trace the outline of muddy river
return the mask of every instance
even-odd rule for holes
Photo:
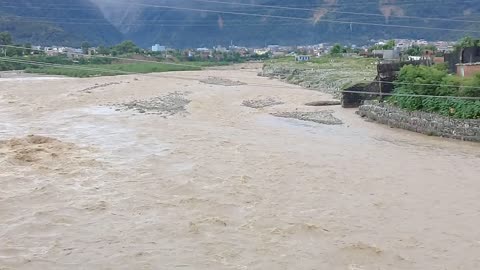
[[[355,115],[355,111],[335,106],[323,107],[304,106],[306,102],[332,100],[330,96],[258,76],[254,66],[216,70],[83,79],[11,77],[0,79],[0,269],[303,269],[337,269],[354,270],[387,269],[480,269],[480,144],[430,137],[367,122]]]

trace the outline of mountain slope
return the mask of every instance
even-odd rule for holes
[[[112,44],[121,41],[123,37],[121,33],[109,22],[104,18],[103,14],[98,7],[87,0],[69,0],[67,5],[64,0],[44,0],[40,1],[30,0],[18,0],[14,1],[8,0],[8,2],[2,2],[2,6],[0,6],[0,31],[7,31],[12,33],[16,42],[51,45],[52,44],[78,46],[84,41],[88,41],[94,44]]]
[[[186,46],[198,46],[230,43],[233,39],[236,44],[253,45],[262,45],[266,43],[297,44],[325,42],[364,42],[370,39],[401,37],[408,38],[443,39],[455,39],[467,34],[462,32],[394,27],[392,25],[401,25],[409,27],[442,28],[473,29],[480,31],[480,23],[442,20],[430,20],[424,19],[430,17],[450,19],[479,21],[480,5],[474,1],[444,0],[425,0],[421,1],[401,0],[295,0],[268,0],[232,1],[220,0],[215,3],[210,3],[188,0],[173,1],[169,0],[143,0],[148,5],[138,6],[139,2],[129,1],[130,8],[135,5],[135,9],[124,9],[123,18],[128,18],[129,23],[135,22],[136,26],[125,28],[121,23],[117,25],[128,37],[146,46],[157,42],[169,45]],[[249,6],[247,4],[274,6],[289,6],[297,9],[280,9],[271,7]],[[228,14],[232,12],[266,15],[265,17]],[[299,20],[283,18],[273,18],[276,16],[304,18],[308,20]],[[220,1],[234,3],[241,3],[244,5],[232,5],[217,3]],[[108,6],[109,0],[97,0]],[[128,10],[135,10],[131,14]]]
[[[122,38],[131,39],[145,47],[158,43],[170,46],[183,47],[195,47],[234,43],[239,45],[260,46],[266,44],[282,44],[289,45],[326,42],[363,43],[371,39],[406,38],[422,38],[432,40],[452,40],[468,34],[478,37],[480,30],[480,0],[301,0],[118,0],[72,0],[66,3],[61,0],[45,0],[41,2],[32,0],[21,0],[14,2],[6,2],[20,8],[13,8],[2,5],[0,9],[0,31],[7,30],[12,31],[16,38],[22,41],[35,41],[45,43],[77,44],[86,39],[95,44],[110,44],[118,41]],[[31,19],[6,17],[5,14],[28,17],[43,17],[51,23],[30,22]],[[441,30],[445,28],[463,30],[467,29],[479,31],[475,33]],[[35,9],[31,6],[41,7],[44,9]],[[245,14],[258,14],[251,17]],[[397,24],[404,27],[392,27]],[[274,7],[291,7],[292,9]]]

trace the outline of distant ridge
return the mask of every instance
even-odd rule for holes
[[[133,0],[129,1],[95,0],[73,0],[66,3],[60,0],[46,0],[42,1],[24,0],[17,1],[5,0],[20,8],[0,8],[1,18],[0,31],[9,29],[18,40],[45,43],[77,44],[85,39],[94,44],[109,44],[124,39],[131,39],[143,47],[147,47],[155,43],[178,47],[196,47],[235,43],[239,45],[260,46],[267,44],[282,44],[286,45],[309,44],[324,42],[336,42],[362,44],[372,39],[404,38],[436,40],[454,40],[470,33],[460,31],[467,30],[480,31],[480,1],[466,0],[279,0],[225,0],[211,1],[189,0]],[[8,19],[5,15],[32,17],[44,16],[49,23],[27,22],[33,19]],[[58,9],[42,10],[27,8],[29,6],[54,7]],[[236,15],[231,13],[257,14],[257,16]],[[434,28],[438,29],[416,29],[415,27]],[[278,17],[304,18],[299,20]],[[265,7],[267,6],[280,6],[288,8]],[[405,27],[390,27],[398,24]],[[457,31],[449,31],[444,29],[457,29]],[[68,7],[78,9],[68,11]],[[472,37],[480,34],[472,32]]]

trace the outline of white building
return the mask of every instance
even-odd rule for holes
[[[214,46],[214,50],[220,52],[228,52],[228,49],[227,48],[220,45],[219,45],[215,47]]]
[[[158,45],[160,44],[156,44],[152,46],[152,52],[162,52],[166,51],[166,47],[164,46]]]
[[[296,61],[299,62],[303,62],[310,61],[310,56],[308,55],[297,55],[296,57]]]

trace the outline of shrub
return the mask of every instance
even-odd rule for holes
[[[457,118],[470,119],[476,119],[480,118],[480,100],[466,99],[460,99],[454,97],[480,97],[480,74],[472,78],[466,79],[461,78],[448,74],[444,68],[408,65],[402,68],[395,83],[395,94],[402,94],[397,96],[393,96],[388,100],[392,103],[402,108],[409,110],[420,110]],[[433,97],[400,96],[402,95],[427,95]]]

